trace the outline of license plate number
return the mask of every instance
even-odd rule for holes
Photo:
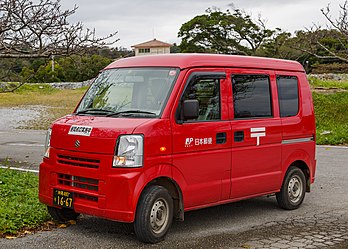
[[[73,208],[74,199],[73,198],[73,193],[69,192],[70,191],[65,191],[57,189],[54,189],[53,192],[53,204],[59,206],[67,208]]]

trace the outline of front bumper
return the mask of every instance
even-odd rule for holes
[[[107,155],[84,153],[75,152],[53,149],[50,150],[50,158],[45,160],[40,164],[39,185],[39,201],[49,206],[53,206],[53,190],[54,188],[71,192],[74,194],[74,209],[76,212],[105,218],[122,222],[133,222],[136,208],[136,199],[135,190],[141,173],[141,169],[111,168],[113,155]]]

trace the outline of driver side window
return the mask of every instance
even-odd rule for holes
[[[183,101],[187,100],[191,100],[193,99],[198,100],[199,104],[199,117],[196,119],[184,120],[187,121],[204,121],[219,120],[221,119],[220,102],[220,79],[209,79],[197,79],[193,82],[190,83],[184,93],[183,97]]]

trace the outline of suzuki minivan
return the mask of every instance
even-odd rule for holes
[[[173,219],[184,220],[184,212],[258,196],[274,194],[280,207],[289,210],[299,208],[314,181],[316,168],[315,151],[315,121],[310,88],[303,68],[298,62],[275,59],[227,55],[193,54],[170,54],[168,55],[142,56],[117,60],[100,72],[71,115],[56,120],[48,131],[44,157],[40,167],[39,197],[41,202],[47,205],[50,215],[59,222],[76,219],[80,213],[101,217],[125,223],[133,223],[136,236],[143,242],[154,243],[164,240]]]

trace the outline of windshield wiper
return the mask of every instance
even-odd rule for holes
[[[88,109],[82,110],[75,113],[75,115],[86,114],[90,113],[93,114],[98,114],[105,115],[109,113],[113,113],[113,111],[104,109],[94,108],[90,108]]]
[[[126,111],[120,111],[112,113],[106,115],[106,117],[117,116],[122,116],[126,114],[126,115],[141,114],[145,114],[152,115],[156,116],[158,114],[151,112],[139,110],[128,110]]]

